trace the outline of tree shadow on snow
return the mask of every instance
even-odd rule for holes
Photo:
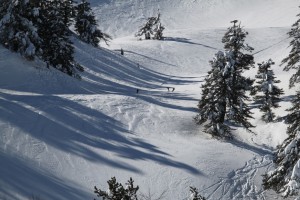
[[[234,139],[230,140],[228,140],[229,143],[233,145],[242,148],[240,149],[245,149],[257,154],[261,156],[273,154],[273,151],[265,148],[265,146],[258,147],[256,146],[251,145],[245,142]]]
[[[137,139],[133,136],[127,137],[131,134],[125,125],[118,121],[94,109],[85,106],[73,101],[57,96],[47,96],[43,95],[39,96],[13,95],[0,93],[0,107],[1,113],[0,117],[1,121],[6,122],[14,127],[18,127],[24,133],[26,133],[50,146],[93,162],[141,174],[144,172],[130,164],[110,158],[103,153],[103,151],[109,152],[115,154],[116,156],[136,160],[147,160],[156,162],[162,165],[182,169],[193,174],[202,174],[195,168],[183,163],[172,160],[170,155],[162,151],[156,146],[141,139]]]
[[[192,42],[191,39],[176,37],[166,37],[165,36],[164,41],[170,41],[183,43],[188,44],[196,45],[211,49],[215,50],[219,50],[220,49],[211,46],[199,43]]]
[[[176,65],[162,61],[152,57],[144,55],[140,53],[135,52],[130,50],[126,50],[126,53],[129,53],[137,55],[143,57],[147,59],[152,60],[159,63],[171,66],[175,66],[176,68]]]
[[[0,93],[0,109],[1,111],[0,120],[8,124],[16,129],[21,129],[13,137],[20,137],[20,141],[26,140],[25,134],[29,134],[33,138],[41,142],[45,149],[54,148],[65,152],[69,154],[97,164],[127,171],[137,174],[143,174],[144,171],[131,164],[130,161],[125,162],[124,160],[139,160],[155,162],[163,166],[181,169],[195,175],[203,175],[202,172],[190,165],[172,159],[172,156],[167,153],[162,151],[156,146],[141,139],[137,138],[128,131],[124,124],[98,111],[75,102],[58,96],[44,95],[35,96],[15,95]],[[67,199],[80,199],[76,197],[85,195],[83,191],[73,188],[77,186],[70,185],[55,177],[51,174],[44,174],[36,169],[31,169],[29,164],[18,158],[12,158],[8,155],[1,155],[1,162],[7,163],[4,165],[1,164],[0,171],[1,178],[5,183],[6,196],[10,196],[16,193],[28,194],[28,192],[32,192],[31,184],[25,184],[25,182],[35,181],[35,186],[41,186],[34,189],[35,194],[54,197],[50,199],[60,199],[62,198],[53,198],[60,195],[66,191],[66,195],[71,197]],[[52,159],[48,151],[40,151],[40,157]],[[32,144],[28,141],[24,141],[24,145],[29,145],[23,149],[30,149]],[[19,177],[16,179],[8,179],[14,174]],[[53,190],[48,191],[46,188],[48,183]],[[26,174],[18,176],[22,171]],[[18,180],[24,177],[24,180]],[[63,191],[56,193],[54,191]]]
[[[30,197],[33,195],[39,196],[40,198],[47,197],[47,199],[92,199],[92,193],[87,193],[86,191],[82,190],[82,186],[76,184],[69,180],[64,180],[50,173],[38,166],[33,165],[30,161],[20,157],[18,154],[12,155],[6,153],[0,150],[0,157],[1,161],[0,170],[0,193],[3,199],[12,200],[19,199],[21,195],[25,199],[31,199]]]

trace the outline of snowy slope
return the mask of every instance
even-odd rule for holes
[[[149,16],[154,16],[159,8],[162,15],[162,23],[166,26],[167,30],[190,29],[215,29],[217,27],[228,27],[228,23],[235,19],[241,20],[247,27],[283,27],[290,26],[296,19],[295,15],[298,10],[298,2],[295,0],[223,0],[149,0],[134,0],[128,1],[108,0],[103,1],[95,0],[91,0],[92,5],[95,5],[94,10],[97,15],[102,28],[109,33],[116,37],[133,35]],[[190,30],[188,32],[194,32]]]
[[[154,199],[164,192],[164,199],[186,199],[189,186],[194,186],[200,189],[202,194],[212,200],[219,199],[282,199],[271,192],[263,193],[260,185],[261,175],[271,164],[270,152],[285,138],[286,125],[282,122],[266,124],[259,119],[260,115],[257,109],[253,109],[255,118],[252,122],[257,126],[253,134],[239,128],[235,131],[236,141],[217,141],[201,131],[201,127],[196,126],[192,119],[196,113],[195,109],[201,94],[200,86],[209,68],[208,62],[222,46],[221,39],[231,19],[240,19],[249,32],[248,43],[255,48],[255,61],[259,62],[271,58],[276,62],[275,73],[282,82],[280,86],[285,89],[284,101],[276,112],[280,118],[286,114],[285,110],[289,105],[288,99],[295,91],[287,89],[290,73],[285,72],[277,65],[289,52],[286,32],[295,20],[299,3],[295,0],[243,0],[239,1],[231,0],[195,0],[99,1],[93,0],[92,4],[103,29],[115,36],[109,48],[97,49],[73,39],[76,46],[76,58],[86,69],[80,81],[67,77],[53,70],[44,69],[41,62],[27,62],[0,46],[0,131],[0,199],[27,199],[33,194],[45,199],[94,199],[93,187],[107,188],[106,181],[115,175],[122,184],[131,176],[140,187],[140,192],[146,194],[150,193]],[[155,13],[158,7],[161,11],[167,28],[164,41],[137,41],[132,35],[145,18]],[[168,92],[166,87],[175,87],[175,92]],[[247,74],[253,77],[256,73],[256,68]],[[125,49],[125,56],[120,55],[120,48]],[[237,13],[232,11],[239,9]]]

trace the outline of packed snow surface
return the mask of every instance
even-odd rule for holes
[[[45,200],[56,199],[94,199],[93,186],[107,190],[106,181],[115,176],[122,184],[132,177],[140,187],[139,194],[150,195],[153,200],[162,194],[164,199],[187,199],[190,186],[197,187],[202,195],[211,200],[220,199],[281,199],[281,195],[276,195],[271,191],[263,192],[261,186],[261,176],[267,169],[272,167],[272,152],[285,138],[286,124],[281,120],[286,114],[285,109],[291,105],[289,101],[296,89],[288,89],[288,82],[291,72],[284,72],[279,65],[282,59],[289,54],[287,33],[296,19],[299,1],[293,0],[133,0],[129,1],[113,0],[91,0],[93,9],[100,23],[100,28],[115,37],[109,47],[95,48],[73,38],[76,49],[75,59],[86,68],[81,81],[69,77],[54,70],[45,68],[44,64],[38,61],[30,62],[24,60],[19,56],[0,46],[0,162],[0,199],[29,199],[33,195]],[[230,141],[217,140],[202,132],[202,127],[195,125],[192,118],[197,114],[196,107],[201,95],[201,85],[207,72],[210,68],[208,63],[218,51],[223,49],[221,39],[233,19],[239,19],[249,33],[246,42],[255,49],[253,53],[257,64],[270,58],[276,63],[273,69],[276,77],[282,81],[278,86],[284,89],[285,93],[279,109],[275,111],[278,118],[277,122],[267,124],[260,120],[261,114],[253,104],[254,119],[250,120],[256,126],[251,134],[238,126],[234,132],[235,139]],[[158,8],[162,14],[162,23],[166,28],[164,41],[139,41],[133,35],[146,18],[157,14]],[[255,77],[257,67],[247,72],[247,76]],[[124,56],[120,55],[120,48],[124,49]]]

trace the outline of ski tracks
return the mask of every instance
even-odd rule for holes
[[[127,127],[129,132],[138,132],[141,134],[146,134],[150,131],[156,128],[161,120],[161,119],[164,114],[163,110],[157,106],[153,105],[153,104],[142,101],[136,101],[136,99],[133,99],[129,97],[128,97],[123,100],[123,103],[119,104],[110,103],[109,108],[117,111],[117,115],[115,117],[121,122],[128,126]]]
[[[210,194],[206,196],[208,199],[217,200],[229,199],[236,200],[240,199],[247,200],[265,200],[266,198],[263,190],[261,186],[261,181],[262,177],[261,176],[272,163],[272,157],[269,155],[261,157],[256,157],[246,162],[245,166],[235,171],[230,172],[226,177],[222,178],[214,184],[203,190],[204,192]]]

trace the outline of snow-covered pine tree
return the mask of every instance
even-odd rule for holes
[[[229,91],[231,92],[228,96],[227,104],[228,110],[227,114],[229,119],[243,126],[248,129],[254,126],[247,120],[251,118],[251,112],[247,102],[250,98],[246,95],[246,91],[251,89],[254,82],[255,81],[243,76],[243,72],[250,69],[250,67],[254,67],[254,58],[252,55],[243,53],[244,51],[248,51],[252,52],[253,48],[244,43],[246,36],[248,33],[242,28],[240,24],[237,25],[238,21],[235,20],[230,23],[233,23],[233,26],[229,27],[222,40],[224,44],[224,48],[227,52],[231,54],[231,59],[228,63],[228,68],[230,72],[228,79],[228,86],[230,89]]]
[[[293,195],[299,194],[300,184],[300,92],[297,92],[296,96],[292,102],[292,107],[287,110],[291,112],[287,117],[287,122],[290,124],[287,130],[288,138],[284,140],[283,144],[279,146],[276,155],[275,160],[276,168],[264,175],[263,183],[264,189],[272,189],[279,193],[282,193],[285,197]]]
[[[139,188],[138,186],[134,187],[132,178],[130,178],[126,184],[125,189],[122,184],[117,182],[115,177],[113,177],[108,181],[107,182],[109,187],[108,191],[103,191],[95,186],[94,188],[94,192],[97,196],[98,197],[102,197],[103,200],[138,200],[137,195],[138,194],[136,194]]]
[[[35,56],[40,55],[41,51],[41,43],[42,41],[38,33],[37,26],[36,22],[38,18],[38,11],[30,1],[24,0],[1,0],[0,19],[0,43],[10,50],[21,53],[20,54],[31,61]]]
[[[163,38],[163,30],[166,28],[161,24],[160,20],[160,16],[161,16],[159,11],[158,10],[158,15],[155,17],[150,17],[148,18],[146,23],[141,27],[135,35],[136,37],[140,37],[144,35],[145,36],[145,40],[155,39],[156,40],[162,40]]]
[[[197,124],[204,124],[205,131],[215,136],[222,137],[232,137],[231,135],[229,126],[224,123],[226,119],[230,120],[245,127],[248,131],[253,125],[248,120],[251,116],[251,112],[249,106],[245,103],[250,98],[246,95],[246,91],[251,89],[254,81],[249,78],[245,78],[242,74],[244,71],[249,69],[254,63],[252,55],[245,54],[241,51],[251,51],[252,48],[244,44],[244,40],[247,34],[241,27],[240,25],[236,25],[237,21],[235,19],[233,26],[229,28],[222,40],[225,45],[224,47],[226,51],[217,53],[214,59],[210,63],[212,68],[205,80],[205,83],[202,87],[202,96],[199,102],[198,107],[199,114],[195,118]]]
[[[83,71],[83,67],[76,62],[75,62],[73,57],[74,49],[72,42],[70,40],[70,32],[68,28],[71,19],[66,20],[64,15],[65,5],[62,1],[58,0],[46,0],[40,2],[40,11],[43,18],[39,24],[39,34],[43,40],[42,48],[43,50],[42,59],[46,62],[48,67],[53,67],[71,76],[78,78],[81,78],[77,71]]]
[[[262,116],[263,121],[267,122],[271,122],[275,119],[275,115],[272,111],[272,108],[278,108],[279,106],[278,102],[280,101],[280,96],[284,93],[282,89],[279,88],[274,84],[282,82],[279,80],[275,80],[274,72],[270,69],[272,65],[276,64],[270,59],[257,65],[259,66],[258,71],[256,76],[257,80],[258,78],[257,85],[254,86],[252,92],[251,90],[251,95],[255,95],[254,99],[255,99],[256,103],[260,105],[259,107],[262,112],[264,113]],[[263,94],[257,94],[258,92]]]
[[[85,0],[82,0],[76,7],[75,28],[76,31],[79,35],[80,39],[96,47],[98,46],[100,41],[103,40],[108,46],[108,42],[113,38],[111,36],[105,33],[98,29],[97,24],[97,22],[90,6],[90,3]]]
[[[217,137],[227,138],[231,138],[230,128],[224,123],[225,119],[227,102],[229,92],[227,85],[228,83],[226,79],[228,74],[225,70],[226,68],[226,63],[228,59],[228,54],[222,52],[218,52],[210,63],[212,69],[208,73],[207,77],[205,78],[205,82],[202,86],[202,96],[199,102],[198,107],[198,114],[195,118],[196,123],[200,125],[204,124],[205,129],[204,131]]]
[[[198,189],[194,187],[190,187],[190,198],[189,196],[188,200],[207,200],[199,194]]]
[[[285,65],[284,69],[285,71],[289,71],[291,69],[295,69],[296,71],[296,73],[292,75],[289,81],[289,86],[290,88],[295,86],[295,82],[296,83],[300,82],[300,50],[299,52],[300,44],[300,39],[299,41],[300,35],[300,14],[296,15],[299,19],[293,24],[291,29],[288,33],[289,37],[293,39],[291,40],[290,44],[291,50],[288,56],[282,60],[282,61],[281,65]]]
[[[165,28],[162,24],[161,25],[160,18],[161,15],[158,11],[158,14],[155,24],[153,31],[154,34],[153,37],[154,40],[162,40],[163,38],[163,32]]]

